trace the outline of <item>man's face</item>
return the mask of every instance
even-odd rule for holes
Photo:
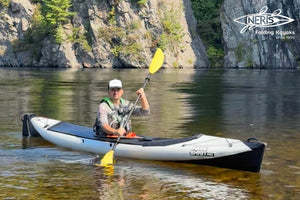
[[[110,88],[108,92],[109,92],[109,95],[112,99],[117,100],[121,98],[123,94],[123,89],[121,88]]]

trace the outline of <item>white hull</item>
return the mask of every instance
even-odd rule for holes
[[[199,138],[186,142],[165,146],[146,146],[127,144],[123,144],[121,143],[116,146],[115,152],[115,156],[129,158],[153,160],[166,160],[174,161],[179,160],[206,159],[227,156],[252,150],[249,147],[239,140],[231,139],[205,135],[201,135]],[[59,146],[76,150],[90,152],[97,154],[104,154],[111,150],[113,143],[96,140],[88,139],[62,133],[55,132],[42,127],[46,126],[51,127],[61,122],[61,121],[39,117],[35,117],[31,119],[31,123],[44,139]]]

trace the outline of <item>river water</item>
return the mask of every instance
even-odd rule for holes
[[[300,199],[300,71],[242,70],[162,70],[153,75],[151,80],[146,87],[147,96],[151,106],[151,116],[132,118],[134,131],[143,135],[159,137],[185,137],[199,133],[245,140],[251,137],[255,137],[268,144],[260,173],[254,173],[197,165],[118,159],[113,171],[95,166],[90,162],[97,156],[89,153],[72,151],[55,146],[39,138],[21,138],[22,123],[20,119],[23,113],[31,113],[86,126],[93,126],[99,100],[107,95],[106,86],[108,80],[115,78],[122,79],[125,91],[124,98],[134,101],[136,97],[135,92],[143,83],[148,70],[127,70],[95,69],[78,71],[50,69],[22,69],[0,68],[0,199],[142,199],[146,200],[163,199]]]

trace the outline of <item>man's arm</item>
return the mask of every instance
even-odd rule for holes
[[[140,99],[142,104],[142,109],[145,110],[149,110],[150,107],[145,93],[143,88],[139,88],[141,89],[137,90],[137,94],[140,95]]]
[[[117,129],[115,129],[111,127],[107,124],[104,124],[102,127],[103,131],[107,134],[109,135],[116,134],[116,133],[122,136],[125,135],[126,131],[123,127],[121,127]]]
[[[99,114],[100,112],[99,120],[99,124],[102,129],[105,133],[111,135],[109,134],[114,134],[116,133],[120,135],[124,135],[126,132],[126,130],[122,127],[118,128],[120,129],[115,129],[110,126],[109,127],[108,120],[108,112],[106,108],[105,109],[106,104],[100,104],[99,107]]]

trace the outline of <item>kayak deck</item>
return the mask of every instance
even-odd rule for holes
[[[99,136],[95,135],[92,128],[73,124],[66,122],[59,122],[59,123],[53,126],[48,128],[48,130],[75,136],[87,139],[98,140],[108,142],[116,142],[118,138],[112,138]],[[187,142],[198,138],[202,136],[200,134],[189,137],[183,138],[163,138],[145,137],[141,136],[141,138],[120,138],[120,139],[119,143],[146,146],[164,146],[181,143],[183,142]]]

